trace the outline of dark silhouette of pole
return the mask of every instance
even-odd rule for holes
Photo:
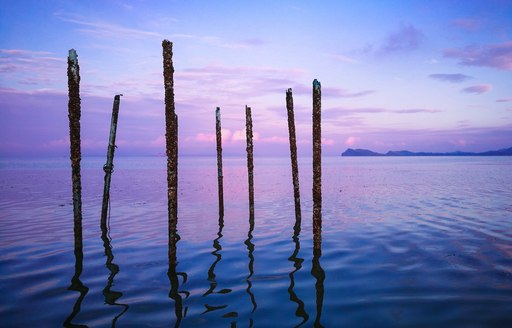
[[[75,234],[82,231],[82,217],[81,186],[81,170],[80,166],[81,158],[80,120],[81,116],[81,104],[79,87],[80,83],[80,78],[78,60],[76,51],[70,48],[68,58],[68,66],[67,70],[68,82],[68,94],[69,98],[68,103],[68,111],[70,135],[70,156],[72,172],[72,193],[74,217],[74,226]],[[80,235],[79,241],[83,240]]]
[[[163,53],[163,69],[165,96],[165,108],[166,130],[166,144],[167,166],[168,198],[168,212],[169,226],[175,226],[175,221],[177,221],[177,210],[176,206],[177,202],[177,119],[175,111],[174,92],[174,86],[173,75],[174,71],[172,59],[173,54],[172,49],[172,42],[164,39],[162,43]]]
[[[89,290],[89,288],[82,283],[80,279],[83,269],[83,253],[82,230],[82,225],[76,226],[75,224],[74,237],[74,243],[75,269],[74,274],[71,280],[71,284],[67,290],[76,291],[80,294],[79,295],[73,306],[72,311],[68,317],[65,320],[63,324],[64,327],[71,327],[75,328],[80,327],[87,327],[86,325],[76,324],[72,322],[79,313],[81,308],[82,303]]]
[[[295,269],[289,274],[290,282],[288,289],[290,300],[297,304],[297,308],[295,312],[296,317],[302,318],[302,321],[294,327],[299,327],[305,324],[309,320],[309,316],[306,310],[304,302],[297,295],[294,290],[295,284],[295,273],[301,270],[304,259],[298,257],[300,249],[300,239],[299,239],[301,228],[300,220],[300,216],[296,216],[296,220],[294,228],[294,233],[292,239],[295,246],[293,254],[287,259],[293,263]]]
[[[176,113],[174,115],[174,130],[175,134],[174,139],[173,154],[174,172],[175,175],[174,180],[174,188],[175,192],[174,203],[174,210],[177,221],[178,213],[178,128],[179,130],[178,123],[178,117]]]
[[[254,168],[253,159],[253,136],[252,125],[251,108],[246,105],[246,123],[247,155],[248,178],[249,200],[250,216],[253,217],[254,215],[254,179],[253,172]]]
[[[300,225],[301,216],[300,199],[299,177],[298,170],[297,154],[296,137],[295,127],[294,112],[293,99],[292,90],[293,89],[289,88],[286,93],[286,101],[288,121],[289,139],[290,147],[290,151],[292,171],[292,175],[294,194],[294,199],[296,220],[298,220]]]
[[[218,179],[218,187],[219,209],[219,216],[222,217],[224,216],[223,187],[223,179],[222,156],[222,145],[221,124],[221,120],[220,109],[218,106],[216,109],[216,131],[217,157]]]
[[[313,222],[314,244],[315,249],[321,247],[321,223],[322,217],[321,213],[322,207],[321,169],[321,83],[315,79],[313,82],[313,111],[312,115],[313,131]]]
[[[323,327],[321,323],[321,316],[323,308],[324,290],[325,272],[322,267],[320,262],[321,254],[322,256],[321,245],[320,248],[314,248],[313,253],[312,268],[311,272],[316,281],[315,284],[315,292],[316,314],[314,323],[314,327]],[[320,237],[321,240],[321,234]]]
[[[101,221],[101,225],[102,229],[106,227],[106,222],[109,204],[110,197],[109,193],[110,191],[111,175],[112,174],[114,165],[113,164],[114,154],[116,146],[115,143],[119,109],[120,103],[120,97],[122,94],[115,96],[113,106],[110,133],[109,138],[109,142],[107,152],[107,161],[103,168],[105,173],[104,182],[104,188],[102,208]]]

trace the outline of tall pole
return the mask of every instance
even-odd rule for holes
[[[68,104],[68,111],[70,134],[70,156],[72,172],[72,192],[74,219],[74,227],[75,235],[80,234],[75,240],[79,240],[81,245],[82,238],[81,234],[82,228],[82,213],[81,190],[81,170],[80,166],[81,158],[80,120],[81,114],[81,104],[79,87],[80,81],[79,67],[78,63],[77,54],[74,49],[70,49],[68,57],[68,66],[67,70],[68,82],[68,93],[69,97]]]
[[[165,108],[166,130],[166,144],[167,166],[168,198],[168,209],[169,231],[170,235],[176,234],[177,214],[176,206],[177,202],[177,174],[176,170],[177,166],[177,132],[177,126],[176,128],[177,120],[175,111],[174,94],[174,86],[173,75],[174,71],[172,59],[173,54],[172,49],[172,42],[164,39],[162,43],[163,53],[163,70],[165,94]]]
[[[218,106],[216,109],[216,131],[217,157],[218,179],[218,188],[219,210],[219,216],[221,219],[224,215],[223,189],[223,179],[222,156],[222,145],[221,124],[221,120],[220,109]]]
[[[102,228],[106,228],[106,222],[109,204],[110,197],[109,193],[110,191],[111,175],[114,167],[113,162],[116,145],[115,146],[116,134],[118,117],[120,102],[120,97],[122,94],[118,95],[115,95],[114,100],[112,113],[110,133],[109,138],[109,142],[107,152],[107,161],[103,168],[105,173],[104,182],[104,188],[101,219],[101,224]]]
[[[316,249],[321,247],[321,233],[322,217],[321,213],[322,207],[321,171],[321,83],[315,79],[313,82],[313,111],[312,115],[313,129],[313,222],[314,244],[314,248]]]
[[[290,151],[292,171],[292,175],[294,194],[294,199],[296,220],[296,224],[298,224],[300,229],[301,212],[300,203],[300,196],[299,179],[298,168],[297,155],[296,134],[295,129],[294,110],[292,90],[293,89],[289,88],[286,93],[286,101],[288,121],[289,139],[290,147]]]
[[[249,200],[250,216],[253,217],[254,215],[254,180],[253,171],[254,167],[253,162],[253,136],[252,125],[251,108],[246,105],[246,123],[247,155],[248,178]]]

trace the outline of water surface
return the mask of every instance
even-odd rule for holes
[[[180,157],[178,241],[169,243],[167,219],[166,159],[155,157],[120,158],[116,158],[112,181],[110,219],[107,231],[100,228],[104,158],[85,158],[82,163],[83,211],[83,247],[75,248],[71,194],[71,175],[68,158],[28,160],[0,159],[0,327],[58,327],[63,326],[116,327],[230,327],[291,327],[298,326],[353,327],[442,326],[447,327],[512,326],[512,158],[503,157],[323,158],[323,201],[321,249],[313,249],[311,186],[312,179],[310,158],[299,160],[301,192],[302,221],[296,225],[290,164],[287,158],[255,158],[255,217],[249,217],[246,159],[224,158],[225,216],[218,217],[216,158]]]

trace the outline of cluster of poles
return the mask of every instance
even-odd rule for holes
[[[173,43],[164,39],[162,43],[163,53],[163,70],[165,97],[166,147],[167,165],[169,238],[177,240],[178,194],[178,119],[175,108],[174,91]],[[81,178],[80,168],[81,154],[80,124],[81,108],[79,87],[80,79],[77,51],[70,49],[68,59],[68,86],[69,96],[68,109],[70,133],[70,144],[75,236],[82,230]],[[315,78],[312,89],[313,103],[312,117],[313,161],[313,220],[314,248],[319,250],[321,243],[321,213],[322,203],[321,180],[321,85]],[[293,187],[296,221],[300,226],[301,210],[294,109],[292,89],[287,89],[286,94],[286,99]],[[114,97],[111,125],[107,154],[107,161],[103,168],[105,173],[101,221],[102,228],[106,223],[109,205],[109,194],[115,147],[117,124],[121,94]],[[245,106],[246,124],[248,183],[250,217],[254,218],[254,194],[253,131],[251,111],[251,107]],[[216,118],[216,136],[218,179],[219,216],[223,217],[224,213],[222,154],[221,118],[219,106],[215,110]]]
[[[178,281],[176,244],[179,239],[177,232],[178,208],[178,117],[175,110],[174,91],[173,43],[163,39],[163,70],[165,97],[166,144],[167,166],[168,200],[169,256],[169,276],[171,280],[171,297],[176,300],[176,314],[181,320],[181,298],[178,292]],[[75,275],[72,280],[72,289],[79,291],[81,295],[77,303],[80,304],[88,289],[81,283],[79,278],[82,271],[83,248],[82,233],[81,170],[80,171],[81,153],[80,121],[81,113],[80,86],[80,76],[77,52],[71,48],[68,57],[68,90],[69,94],[68,111],[70,134],[70,154],[72,173],[72,180],[75,246]],[[312,95],[313,99],[312,115],[313,163],[313,214],[314,268],[320,268],[319,261],[321,254],[322,205],[321,178],[321,84],[315,79],[313,83]],[[121,93],[114,97],[110,132],[107,153],[107,161],[103,168],[105,175],[101,218],[102,238],[105,244],[108,260],[107,264],[112,264],[113,257],[108,236],[108,225],[111,173],[112,175],[116,135]],[[293,97],[291,88],[286,93],[286,105],[288,121],[290,152],[296,221],[294,228],[296,238],[301,230],[301,209]],[[245,106],[246,119],[247,159],[250,222],[249,245],[254,224],[254,192],[253,131],[251,107]],[[224,213],[221,122],[220,106],[215,109],[218,181],[219,223],[222,228]],[[318,284],[322,285],[322,269],[313,271]],[[119,270],[111,270],[110,282]],[[69,320],[79,311],[79,305],[77,309],[74,308]],[[317,293],[323,294],[323,288],[317,288]],[[323,295],[317,295],[319,299],[323,299]],[[111,302],[115,304],[116,298]]]

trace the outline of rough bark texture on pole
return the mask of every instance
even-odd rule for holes
[[[175,132],[173,143],[173,152],[172,157],[173,155],[172,161],[174,164],[174,180],[173,178],[175,195],[173,205],[174,203],[174,211],[176,218],[176,222],[177,224],[178,208],[178,117],[176,113],[174,115],[174,134]]]
[[[292,171],[293,186],[294,192],[295,213],[296,217],[296,224],[298,223],[300,228],[301,213],[300,202],[300,195],[299,180],[298,169],[297,154],[296,137],[294,115],[294,111],[292,90],[291,88],[286,91],[286,101],[288,121],[290,151]]]
[[[109,204],[110,195],[109,195],[111,179],[111,174],[113,171],[113,164],[114,154],[116,146],[115,145],[117,125],[120,102],[120,95],[115,95],[114,100],[112,114],[111,125],[109,138],[109,142],[107,152],[107,161],[103,168],[105,173],[104,182],[104,189],[103,198],[101,219],[101,223],[102,229],[106,227],[106,222]]]
[[[167,166],[168,198],[168,214],[170,234],[176,233],[177,213],[176,205],[177,203],[177,174],[176,170],[177,166],[177,133],[176,122],[177,124],[174,99],[174,86],[173,75],[174,71],[172,59],[172,42],[164,39],[162,43],[163,53],[163,68],[165,95],[165,107],[166,129],[166,144]]]
[[[246,124],[247,154],[248,179],[249,199],[249,203],[250,213],[251,217],[254,216],[254,180],[253,171],[254,167],[253,162],[253,136],[252,125],[251,108],[246,105]]]
[[[313,111],[312,115],[313,129],[313,222],[314,244],[314,249],[321,247],[321,232],[322,218],[321,214],[322,204],[321,175],[321,87],[320,83],[315,79],[313,82]]]
[[[68,57],[68,67],[67,71],[68,79],[68,93],[69,97],[68,104],[68,111],[70,134],[70,154],[72,173],[73,211],[74,209],[74,226],[75,234],[82,231],[82,219],[81,184],[81,174],[80,170],[81,154],[80,124],[81,112],[81,104],[79,87],[80,81],[79,67],[78,63],[77,54],[74,49],[70,49]],[[81,235],[78,240],[82,240]]]
[[[221,126],[221,122],[220,109],[218,106],[216,109],[216,131],[217,157],[218,179],[218,188],[219,210],[219,216],[222,217],[224,216],[223,187],[223,179],[222,156],[222,143]]]

